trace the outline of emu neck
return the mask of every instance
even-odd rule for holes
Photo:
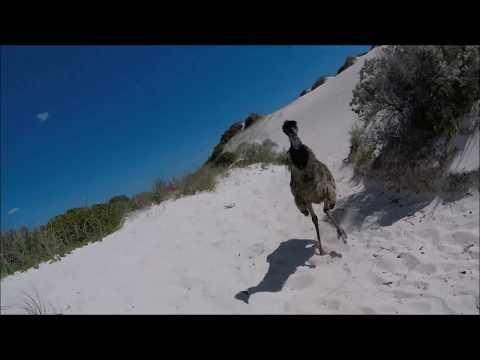
[[[291,147],[296,150],[300,149],[302,144],[302,143],[299,137],[295,134],[292,134],[288,136],[290,143]]]
[[[294,166],[299,169],[304,169],[308,163],[309,155],[307,148],[303,145],[297,135],[291,135],[289,136],[291,147],[289,153],[291,159]]]

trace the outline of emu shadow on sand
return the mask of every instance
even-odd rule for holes
[[[314,254],[316,241],[310,240],[305,240],[291,239],[281,243],[279,247],[275,251],[268,255],[266,260],[269,264],[269,268],[266,274],[259,284],[246,290],[242,291],[235,295],[236,299],[243,301],[248,304],[250,296],[259,292],[277,292],[281,291],[289,276],[296,272],[296,269],[301,266],[315,267],[307,262]]]

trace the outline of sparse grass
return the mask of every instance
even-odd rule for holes
[[[70,210],[49,220],[47,224],[31,230],[23,227],[18,230],[12,230],[1,233],[0,276],[4,277],[18,271],[24,271],[46,261],[56,261],[73,250],[94,241],[97,241],[120,228],[126,214],[139,206],[124,196],[116,198],[105,204],[97,204],[90,207],[76,208]]]
[[[239,145],[237,149],[237,153],[240,160],[237,164],[238,167],[245,167],[255,163],[276,164],[280,165],[285,164],[286,158],[283,154],[280,154],[273,150],[277,145],[273,143],[266,141],[262,144],[253,143],[244,143]]]
[[[224,169],[222,168],[209,165],[205,165],[198,170],[185,176],[180,183],[179,192],[180,196],[184,196],[193,195],[199,192],[206,191],[210,191],[214,190],[216,182],[216,177],[224,173]]]
[[[156,203],[158,199],[155,192],[141,192],[141,193],[135,194],[132,198],[132,202],[135,208],[137,209],[141,209],[152,205]]]
[[[28,293],[24,292],[23,291],[24,301],[22,308],[28,315],[43,315],[47,314],[47,307],[43,302],[40,297],[37,291],[35,291],[35,295],[33,296]]]
[[[217,157],[213,163],[213,166],[218,167],[228,167],[232,165],[237,159],[238,155],[236,153],[230,152],[224,152],[219,156]]]
[[[360,172],[363,172],[371,162],[374,158],[375,145],[371,144],[367,145],[358,147],[353,156],[353,163],[356,170]]]
[[[351,163],[352,163],[356,172],[361,174],[365,173],[370,165],[374,159],[374,153],[376,148],[375,144],[367,141],[363,137],[365,129],[357,124],[354,124],[349,133],[350,135],[350,152],[346,160]]]
[[[355,123],[349,132],[350,138],[350,153],[348,157],[349,160],[353,159],[352,158],[356,153],[358,149],[361,144],[361,140],[362,128],[358,125],[356,124]]]

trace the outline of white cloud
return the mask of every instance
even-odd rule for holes
[[[8,211],[9,216],[10,215],[15,213],[19,211],[19,210],[18,208],[14,208]]]
[[[49,113],[48,112],[45,112],[37,114],[37,118],[40,119],[41,122],[45,122],[49,117]]]

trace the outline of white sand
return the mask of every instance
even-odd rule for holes
[[[279,128],[286,118],[299,121],[300,136],[331,169],[337,182],[339,198],[333,215],[341,221],[349,237],[346,245],[336,237],[335,229],[321,216],[321,206],[317,206],[323,245],[327,250],[339,253],[341,257],[314,255],[312,246],[315,233],[311,220],[297,211],[289,187],[289,173],[284,167],[272,166],[265,169],[258,165],[231,171],[213,193],[203,193],[158,205],[131,216],[122,229],[99,242],[78,249],[59,262],[41,264],[39,268],[9,276],[1,282],[2,313],[23,313],[24,292],[39,296],[52,312],[67,314],[172,314],[268,314],[302,313],[321,314],[343,313],[356,314],[479,314],[479,195],[477,191],[458,201],[446,202],[434,195],[385,194],[352,181],[352,170],[341,163],[348,153],[348,131],[355,120],[348,105],[363,59],[375,55],[376,48],[354,65],[315,90],[278,111],[232,140],[228,147],[234,147],[243,140],[258,141],[269,138],[286,147],[288,141]],[[456,168],[471,168],[473,162],[478,160],[478,133],[458,161]],[[248,305],[234,296],[241,291],[254,287]]]

